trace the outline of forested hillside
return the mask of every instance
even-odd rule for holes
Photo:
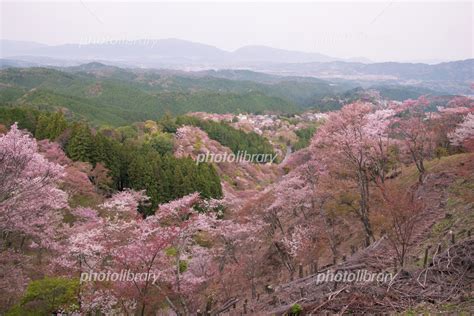
[[[353,90],[359,83],[346,81],[331,82],[312,78],[274,76],[245,71],[239,72],[232,71],[184,73],[179,71],[126,69],[95,63],[75,67],[51,69],[52,68],[7,68],[0,70],[0,106],[29,106],[37,109],[53,111],[62,109],[66,116],[78,119],[85,119],[97,126],[104,124],[119,126],[149,119],[158,119],[168,112],[177,115],[199,111],[215,113],[261,113],[266,112],[295,113],[310,109],[318,109],[324,111],[341,108],[343,104],[360,96],[352,91],[366,91],[363,89]],[[401,100],[418,97],[423,94],[437,94],[430,90],[407,86],[382,86],[375,87],[382,98]]]
[[[91,74],[79,73],[68,73],[56,70],[43,68],[32,68],[30,69],[8,69],[0,71],[0,96],[3,105],[25,105],[48,110],[61,109],[70,110],[69,115],[74,115],[80,118],[84,118],[96,124],[103,124],[122,125],[148,119],[158,119],[167,112],[175,114],[182,114],[192,111],[206,111],[220,113],[249,111],[297,111],[298,107],[293,103],[276,97],[268,96],[261,92],[250,89],[239,89],[238,93],[232,89],[222,90],[211,86],[201,89],[186,88],[178,89],[166,89],[166,82],[154,89],[152,82],[128,81],[124,78],[118,78],[97,77]]]
[[[185,157],[176,159],[173,155],[174,133],[165,132],[163,126],[170,127],[165,121],[161,124],[153,121],[146,122],[123,127],[117,129],[109,128],[96,129],[91,127],[85,122],[73,122],[67,121],[62,112],[49,113],[45,112],[37,112],[27,109],[12,108],[14,109],[0,109],[0,125],[9,126],[18,121],[19,127],[28,129],[39,140],[47,139],[58,142],[62,149],[72,161],[88,163],[88,167],[84,167],[88,176],[102,193],[108,193],[126,188],[132,188],[136,190],[144,190],[150,198],[151,203],[140,211],[149,214],[158,204],[170,201],[194,192],[199,192],[203,198],[222,198],[222,190],[220,180],[212,164],[202,163],[198,165],[191,159]]]
[[[211,313],[283,314],[358,312],[403,312],[440,310],[466,312],[472,305],[468,301],[472,246],[472,151],[474,147],[474,102],[468,98],[455,98],[433,112],[431,101],[424,97],[399,103],[356,101],[328,114],[312,113],[294,117],[202,114],[176,118],[166,115],[158,121],[150,120],[116,128],[91,126],[88,122],[67,119],[62,112],[43,112],[26,108],[0,108],[0,163],[4,185],[0,187],[0,208],[3,256],[0,265],[5,274],[0,283],[5,292],[0,299],[1,311],[9,315],[48,314],[59,310],[86,313],[119,313],[133,311],[144,316],[153,311],[180,314],[191,314],[206,310]],[[206,152],[229,153],[238,149],[254,151],[272,150],[264,136],[238,129],[250,124],[254,128],[294,130],[299,150],[288,154],[281,165],[231,162],[197,163],[196,156]],[[371,273],[385,273],[391,277],[391,283],[319,281],[320,273],[353,272],[358,269]],[[117,275],[123,270],[153,274],[153,278],[134,282],[103,282],[88,275],[101,269]]]
[[[320,80],[297,78],[293,80],[249,73],[217,73],[213,75],[232,77],[226,80],[205,75],[131,70],[94,64],[64,70],[40,68],[1,70],[0,75],[0,157],[5,186],[0,189],[4,258],[1,269],[23,277],[4,277],[0,283],[6,294],[0,301],[1,311],[13,316],[33,313],[33,306],[39,306],[41,315],[61,310],[103,313],[133,310],[145,315],[154,309],[184,315],[198,310],[260,314],[317,312],[366,311],[372,312],[447,309],[440,300],[460,305],[460,312],[468,309],[459,297],[466,294],[466,282],[458,274],[467,273],[464,253],[471,248],[472,200],[468,192],[472,185],[473,100],[467,97],[430,95],[402,102],[407,96],[416,97],[423,91],[409,87],[379,86],[375,89],[354,88],[339,90]],[[349,283],[338,300],[320,298],[333,294],[324,286],[314,285],[320,271],[350,270],[360,266],[368,271],[388,271],[394,275],[394,288],[369,284],[362,289]],[[158,279],[134,284],[83,282],[84,265],[97,264],[93,269],[161,271]],[[280,156],[274,162],[199,161],[198,156],[242,153]],[[402,280],[408,275],[425,273],[429,278],[423,286],[432,292],[419,294],[419,282]],[[450,260],[451,255],[459,262],[448,269],[451,278],[440,274],[440,264],[433,259]],[[60,291],[64,294],[59,302],[40,299],[35,292],[48,297]],[[418,296],[409,300],[398,292],[402,290]],[[425,300],[434,301],[430,307],[420,305]],[[307,107],[330,110],[323,114]],[[456,293],[457,297],[445,296],[446,291]],[[339,283],[327,282],[333,289]]]

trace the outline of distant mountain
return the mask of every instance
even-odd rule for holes
[[[367,58],[363,57],[351,57],[353,58],[349,58],[345,59],[346,62],[363,63],[367,64],[372,63],[373,63],[373,61]]]
[[[263,46],[245,46],[233,52],[222,50],[214,46],[177,39],[168,39],[152,40],[145,39],[132,41],[113,41],[96,44],[70,44],[51,46],[25,42],[20,42],[1,40],[2,50],[1,57],[7,57],[24,58],[25,56],[46,57],[73,60],[77,59],[84,60],[105,60],[111,62],[123,62],[141,66],[186,65],[202,66],[237,65],[241,66],[250,63],[290,63],[335,61],[340,59],[316,53],[309,53],[279,49]]]
[[[15,56],[22,55],[26,52],[47,47],[47,45],[42,44],[34,42],[23,41],[5,40],[0,40],[0,56],[3,57]]]
[[[17,65],[14,67],[28,67],[37,66],[58,67],[62,67],[77,66],[82,64],[86,61],[80,60],[72,60],[67,59],[55,58],[44,56],[17,56],[10,58],[0,58],[0,63],[4,68],[7,66],[13,67],[13,65]]]
[[[165,63],[187,63],[211,61],[213,60],[217,62],[223,60],[228,53],[212,46],[196,43],[174,39],[166,39],[164,40],[149,41],[145,40],[121,42],[117,43],[90,44],[86,45],[75,44],[71,44],[56,46],[51,46],[33,50],[30,54],[42,56],[49,56],[57,58],[66,57],[68,58],[93,60],[94,59],[126,61],[142,61],[142,63],[151,62],[155,61]]]
[[[3,68],[10,68],[14,67],[17,68],[32,67],[39,66],[39,64],[21,60],[9,59],[0,59],[0,69]]]
[[[433,65],[404,63],[383,63],[363,65],[362,70],[370,74],[390,74],[402,79],[434,80],[455,80],[459,81],[472,80],[474,79],[474,59],[470,59],[461,61],[447,62]]]
[[[402,63],[392,62],[365,64],[363,63],[351,63],[338,61],[322,63],[292,63],[273,65],[269,64],[256,66],[253,70],[260,72],[289,76],[302,76],[315,77],[334,80],[339,79],[363,82],[371,82],[375,84],[379,82],[392,83],[406,85],[412,85],[439,91],[445,93],[470,95],[474,94],[471,85],[474,80],[474,58],[465,60],[448,62],[432,65],[417,63]]]
[[[275,66],[263,66],[261,70],[265,69],[278,73],[293,75],[302,75],[324,77],[350,77],[354,78],[366,76],[382,79],[406,80],[410,79],[417,80],[453,80],[462,81],[474,79],[474,59],[467,59],[467,60],[448,62],[432,65],[417,63],[404,63],[390,62],[366,64],[360,63],[336,62],[320,63],[302,63],[298,64],[294,63],[282,64]]]
[[[341,60],[335,58],[317,53],[309,53],[294,51],[280,49],[264,46],[245,46],[233,52],[234,60],[253,62],[289,63],[323,62],[327,62],[337,60]]]
[[[361,57],[346,59],[335,58],[317,53],[310,53],[280,49],[264,46],[246,46],[231,52],[209,45],[176,39],[144,40],[83,44],[73,44],[51,46],[35,43],[0,40],[2,57],[9,59],[0,61],[0,67],[26,67],[36,65],[52,67],[69,67],[91,62],[97,62],[123,68],[154,68],[181,71],[207,72],[217,69],[212,76],[235,80],[250,80],[268,83],[276,78],[264,78],[267,73],[285,78],[290,76],[295,77],[312,77],[335,80],[348,80],[358,82],[362,85],[375,85],[381,82],[391,84],[410,85],[435,90],[444,93],[472,95],[471,83],[474,79],[474,59],[433,64],[388,62],[373,63]],[[245,78],[249,75],[256,75],[260,79]],[[249,70],[254,73],[244,73]]]

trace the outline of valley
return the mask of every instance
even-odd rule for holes
[[[149,1],[5,1],[1,3],[0,62],[0,316],[241,316],[378,315],[474,315],[474,107],[473,4],[467,2],[345,1],[251,1]]]

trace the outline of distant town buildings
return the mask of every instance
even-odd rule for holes
[[[314,122],[328,118],[328,114],[316,112],[305,112],[301,114],[288,117],[275,114],[256,114],[240,113],[236,115],[234,114],[220,114],[200,112],[195,112],[190,114],[199,118],[218,122],[222,121],[227,122],[236,128],[241,129],[248,132],[252,131],[262,136],[267,131],[294,131],[304,127],[306,122]]]

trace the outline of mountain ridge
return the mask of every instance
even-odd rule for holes
[[[196,60],[210,62],[255,62],[268,61],[280,63],[285,62],[323,62],[341,60],[345,59],[328,56],[317,52],[304,52],[277,48],[261,45],[249,45],[241,47],[233,51],[224,50],[212,45],[173,38],[165,39],[114,40],[105,41],[101,43],[72,43],[57,45],[48,45],[30,42],[14,45],[14,41],[0,39],[0,45],[2,49],[1,57],[35,56],[40,57],[58,57],[79,58],[90,57],[98,59],[103,58],[129,58],[133,57],[158,58],[165,59],[171,57],[179,59],[172,62],[185,61],[191,62]],[[347,60],[362,60],[358,56]]]

